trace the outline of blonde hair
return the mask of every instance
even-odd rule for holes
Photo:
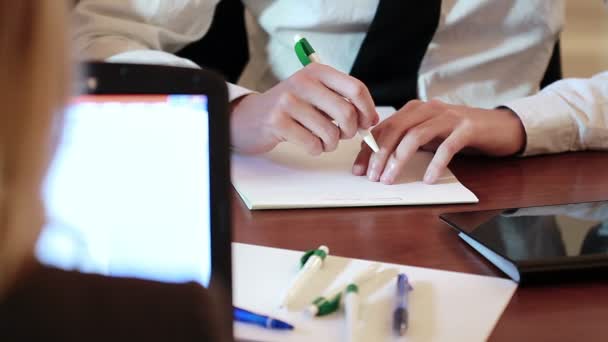
[[[0,1],[0,67],[2,71],[0,78],[0,297],[16,279],[19,273],[33,254],[34,245],[44,221],[44,212],[41,197],[41,186],[53,149],[53,127],[59,127],[58,120],[66,95],[68,75],[67,70],[66,1],[55,1],[17,0],[19,1]]]

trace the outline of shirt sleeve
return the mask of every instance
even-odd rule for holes
[[[527,141],[523,155],[530,155],[568,151],[587,150],[608,150],[608,72],[603,72],[589,79],[566,79],[556,82],[540,91],[538,94],[506,103],[505,106],[511,109],[520,117],[526,133]]]
[[[191,1],[177,0],[79,0],[71,14],[73,42],[78,58],[82,60],[104,60],[112,62],[155,64],[199,68],[193,61],[178,57],[174,54],[185,46],[202,38],[209,29],[218,0]],[[227,82],[230,101],[253,91]]]

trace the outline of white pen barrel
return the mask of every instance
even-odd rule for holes
[[[353,282],[354,283],[359,286],[360,285],[366,282],[372,278],[377,272],[381,265],[380,263],[375,262],[371,264],[365,269],[354,277]]]
[[[380,263],[374,262],[366,267],[365,269],[360,272],[353,278],[352,282],[358,286],[359,286],[371,279],[377,272],[381,265]],[[335,288],[329,292],[323,297],[330,299],[334,298],[337,294],[343,291],[348,284],[344,284]]]
[[[345,294],[344,301],[345,312],[346,318],[346,327],[347,341],[352,342],[357,342],[357,328],[359,317],[359,298],[357,290],[351,291],[347,290]]]
[[[317,52],[313,53],[308,56],[311,62],[322,64],[322,62],[320,57]]]
[[[285,293],[281,302],[280,307],[287,307],[292,300],[295,295],[308,283],[312,277],[323,265],[324,259],[319,256],[315,254],[312,254],[300,270],[292,282],[291,285]],[[326,246],[322,246],[318,249],[322,251],[327,255],[329,250]]]
[[[287,301],[290,301],[294,295],[300,291],[310,280],[312,276],[317,270],[321,268],[322,264],[322,260],[314,255],[312,258],[318,259],[309,264],[305,265],[302,269],[300,273],[298,273],[292,284],[292,285],[287,293]]]

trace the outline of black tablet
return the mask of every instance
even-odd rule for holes
[[[605,278],[608,271],[608,201],[593,202],[522,208],[442,214],[440,218],[458,231],[462,240],[472,247],[514,280],[523,284],[556,281],[573,281],[592,278]]]
[[[66,269],[118,277],[133,277],[169,283],[197,282],[204,286],[221,286],[229,296],[231,289],[231,238],[229,188],[229,135],[226,86],[221,78],[210,72],[192,69],[146,65],[90,63],[83,66],[79,94],[72,99],[64,115],[64,124],[44,188],[44,196],[48,218],[36,248],[37,258],[43,263]]]

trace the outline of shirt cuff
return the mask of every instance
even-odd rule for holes
[[[157,50],[131,50],[114,55],[106,59],[107,62],[116,63],[128,63],[145,64],[160,65],[181,67],[194,68],[200,68],[197,64],[187,59],[179,57],[173,54]]]
[[[524,156],[531,155],[562,152],[571,150],[576,137],[576,126],[568,112],[569,107],[562,97],[556,94],[546,90],[536,95],[515,100],[509,102],[503,105],[517,114],[523,125],[526,135],[526,144],[523,154]]]
[[[228,88],[228,92],[229,100],[230,102],[241,97],[250,94],[255,92],[247,88],[227,82],[226,83]]]
[[[201,69],[196,63],[195,63],[187,59],[179,57],[173,54],[157,50],[134,50],[117,54],[106,59],[107,62],[116,63],[126,63],[149,64],[182,67]],[[228,82],[226,82],[228,90],[229,102],[246,95],[253,93],[255,92],[251,90]]]

